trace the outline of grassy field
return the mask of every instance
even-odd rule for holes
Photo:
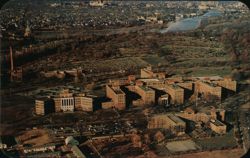
[[[125,57],[123,58],[119,58],[103,60],[99,60],[83,61],[79,62],[79,64],[75,64],[74,66],[80,66],[85,70],[99,71],[99,72],[103,71],[105,72],[110,71],[125,70],[123,69],[136,68],[146,66],[147,63],[143,60],[138,57]]]
[[[193,37],[183,36],[175,36],[161,45],[160,51],[158,54],[161,58],[166,60],[166,62],[169,62],[172,69],[174,69],[174,73],[178,74],[182,74],[183,71],[190,71],[190,75],[196,76],[209,75],[219,75],[223,76],[228,75],[232,72],[231,71],[230,65],[231,57],[224,51],[224,47],[222,43],[218,41],[211,41],[208,39],[198,39]],[[148,59],[146,61],[155,65],[160,62],[158,60],[155,56],[154,58]],[[175,61],[169,60],[175,57]]]
[[[154,66],[163,65],[167,64],[169,62],[167,60],[162,57],[160,57],[156,55],[152,56],[143,57],[142,60],[143,60],[150,64]]]
[[[194,140],[198,145],[202,147],[202,149],[209,150],[219,149],[226,148],[232,148],[237,146],[237,143],[235,139],[234,138],[233,130],[232,130],[226,134],[222,136],[218,136],[210,138],[204,139],[194,139]]]
[[[190,72],[190,73],[186,75],[189,76],[198,76],[196,77],[205,76],[215,76],[217,75],[222,76],[226,76],[230,75],[232,70],[231,69],[230,67],[195,67],[193,68],[182,68],[176,69],[175,68],[174,73],[179,74],[183,74],[185,72]]]

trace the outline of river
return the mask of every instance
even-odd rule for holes
[[[182,20],[175,22],[170,24],[169,27],[164,29],[160,30],[160,33],[173,32],[180,32],[192,30],[197,29],[200,25],[201,21],[205,20],[210,17],[213,17],[222,16],[222,13],[216,10],[211,10],[204,14],[204,15],[191,18],[182,19]]]

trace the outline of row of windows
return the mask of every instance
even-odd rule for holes
[[[71,109],[75,107],[72,106],[63,106],[63,109]]]
[[[74,100],[72,99],[62,99],[62,106],[73,105],[74,105]]]

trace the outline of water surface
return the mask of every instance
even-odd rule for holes
[[[204,15],[191,18],[187,18],[173,23],[169,25],[169,27],[165,29],[160,30],[161,33],[172,32],[179,32],[192,30],[196,29],[200,26],[201,22],[205,20],[210,17],[215,17],[220,16],[223,14],[220,12],[215,10],[211,10],[204,14]]]

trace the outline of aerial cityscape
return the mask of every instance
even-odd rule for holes
[[[152,158],[192,158],[196,157],[213,158],[245,158],[250,157],[250,24],[249,8],[240,1],[148,1],[84,0],[8,0],[0,9],[1,87],[0,110],[1,114],[0,125],[0,158],[51,158]]]

